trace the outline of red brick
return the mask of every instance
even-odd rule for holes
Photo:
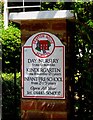
[[[64,101],[60,102],[62,101],[56,102],[58,101],[38,101],[37,105],[37,109],[43,111],[66,111],[66,102]]]
[[[47,117],[47,115],[43,113],[35,111],[33,111],[35,112],[30,111],[26,112],[26,113],[23,119],[24,120],[48,120]]]
[[[24,118],[26,114],[26,112],[22,110],[21,111],[21,120],[24,120]]]
[[[67,112],[64,112],[60,113],[52,113],[51,116],[51,120],[67,120]]]
[[[34,23],[36,24],[32,24],[32,31],[35,31],[41,29],[47,29],[48,28],[48,24],[46,23]]]
[[[66,28],[66,24],[64,23],[56,23],[52,24],[52,29],[55,30],[65,30]]]
[[[36,104],[36,101],[32,100],[27,101],[29,100],[24,100],[26,101],[22,101],[21,104],[21,110],[35,110],[36,106],[35,108]]]
[[[42,29],[48,29],[49,28],[49,24],[47,22],[45,23],[35,23],[27,24],[23,24],[21,28],[23,30],[32,31],[36,31]]]

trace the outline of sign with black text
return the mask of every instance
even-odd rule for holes
[[[28,39],[22,48],[22,98],[34,98],[59,99],[65,99],[65,47],[58,38],[54,35],[50,33],[46,32],[41,32],[33,35]]]

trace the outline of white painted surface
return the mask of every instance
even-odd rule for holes
[[[65,19],[63,18],[68,19],[70,19],[74,17],[73,13],[72,13],[68,10],[59,10],[57,11],[42,11],[28,12],[13,13],[10,13],[9,18],[9,20],[18,22],[24,20],[37,20],[52,19]]]
[[[4,0],[4,28],[6,29],[8,26],[8,9],[6,9],[7,7],[7,0]]]

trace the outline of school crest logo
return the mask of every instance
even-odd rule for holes
[[[41,33],[36,36],[34,38],[32,42],[32,50],[36,56],[37,56],[41,58],[45,58],[50,56],[53,52],[55,47],[55,43],[54,40],[49,34],[45,33]]]

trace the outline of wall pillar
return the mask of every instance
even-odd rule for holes
[[[22,119],[24,120],[28,120],[33,119],[33,120],[37,119],[44,120],[59,120],[57,119],[67,120],[69,116],[70,105],[69,96],[69,91],[70,87],[69,84],[71,77],[71,65],[72,63],[71,58],[73,53],[72,52],[73,43],[72,42],[72,35],[71,31],[74,31],[72,30],[71,30],[73,26],[72,27],[68,29],[68,24],[72,24],[70,22],[68,23],[66,19],[61,19],[63,20],[47,20],[41,21],[43,20],[37,21],[31,21],[27,23],[28,22],[23,21],[21,25],[22,35],[22,45],[24,45],[24,44],[29,37],[34,34],[38,32],[45,32],[47,31],[56,35],[61,41],[65,46],[65,61],[65,82],[66,98],[67,99],[63,100],[58,99],[60,100],[40,99],[22,99],[21,101]]]

